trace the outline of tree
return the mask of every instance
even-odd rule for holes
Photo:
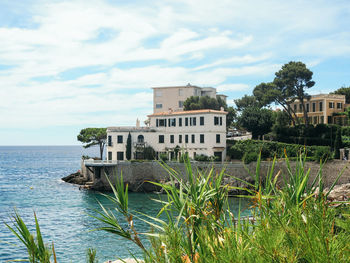
[[[271,128],[273,124],[272,111],[268,109],[261,108],[255,107],[246,107],[242,112],[238,119],[238,124],[244,128],[252,133],[252,138],[257,140],[259,135],[263,135],[271,131]]]
[[[344,86],[331,93],[332,94],[345,95],[346,101],[347,105],[348,104],[350,103],[350,86],[348,87]]]
[[[275,73],[275,78],[273,82],[278,88],[279,90],[284,91],[287,99],[298,99],[302,106],[304,122],[307,127],[309,123],[307,110],[305,106],[305,101],[310,99],[310,96],[304,91],[307,89],[312,87],[316,84],[312,79],[313,72],[306,68],[305,64],[301,62],[296,62],[292,61],[282,66],[281,70]]]
[[[195,96],[191,96],[184,101],[184,111],[193,110],[206,109],[221,110],[221,108],[225,108],[223,109],[228,112],[227,116],[226,117],[226,124],[227,128],[230,127],[236,118],[237,114],[236,115],[236,111],[232,106],[228,107],[225,101],[218,96],[214,98],[207,96],[201,96],[203,97]]]
[[[236,104],[237,111],[243,111],[245,108],[250,107],[256,107],[261,108],[261,107],[260,103],[259,103],[254,95],[245,95],[240,99],[238,99],[234,100],[235,106]]]
[[[200,96],[202,97],[196,96],[191,96],[184,101],[184,110],[186,111],[190,110],[209,109],[220,110],[222,106],[226,110],[227,106],[226,102],[219,97],[215,98],[214,98],[207,96]]]
[[[126,149],[126,159],[129,160],[131,159],[131,151],[132,145],[131,136],[130,132],[129,132],[127,140]]]
[[[341,128],[339,125],[337,128],[335,141],[334,148],[334,157],[335,159],[339,159],[340,157],[340,153],[339,149],[342,148],[342,143]]]
[[[107,137],[107,129],[105,128],[84,128],[86,129],[82,129],[77,137],[77,140],[83,143],[87,143],[82,147],[87,148],[88,148],[95,145],[99,145],[100,153],[100,157],[102,161],[103,157],[103,152]]]

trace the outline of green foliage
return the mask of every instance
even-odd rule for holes
[[[127,140],[126,149],[126,159],[128,160],[132,159],[131,158],[132,152],[131,154],[132,149],[132,145],[131,136],[130,132],[129,132]]]
[[[218,158],[214,156],[209,156],[201,154],[197,155],[196,155],[194,159],[196,160],[194,161],[205,162],[210,162],[217,161]]]
[[[283,158],[286,154],[290,157],[297,157],[300,152],[306,151],[308,155],[310,160],[318,161],[326,159],[331,159],[332,153],[330,147],[324,146],[307,146],[295,144],[289,144],[277,142],[270,141],[248,140],[239,141],[227,151],[229,156],[233,159],[243,160],[248,163],[251,161],[254,161],[261,151],[261,157],[264,159],[274,158],[275,155],[278,158]],[[248,158],[247,160],[244,158]]]
[[[227,116],[226,117],[226,126],[229,127],[233,124],[237,116],[236,110],[232,107],[228,107],[225,101],[218,96],[217,98],[213,98],[208,96],[191,96],[184,101],[184,111],[191,110],[207,109],[220,110],[222,106],[223,109],[228,112]]]
[[[53,243],[51,248],[44,244],[38,221],[35,212],[34,214],[36,230],[36,237],[30,232],[24,222],[16,210],[13,219],[13,227],[5,223],[5,224],[11,231],[25,246],[27,250],[28,254],[28,261],[31,263],[50,263],[50,259],[53,255],[54,262],[56,263],[56,256]]]
[[[245,110],[244,109],[253,107],[256,108],[261,108],[262,105],[258,102],[256,97],[252,95],[244,95],[243,97],[239,99],[235,99],[234,102],[236,106],[237,110],[241,112]]]
[[[97,259],[96,258],[96,253],[97,253],[96,249],[90,248],[88,248],[86,254],[87,259],[87,263],[98,263]]]
[[[334,157],[335,159],[339,159],[340,157],[340,153],[339,149],[342,148],[342,142],[341,129],[339,126],[336,133],[336,135],[334,147],[334,153],[335,151]]]
[[[227,105],[225,101],[220,98],[221,97],[214,98],[207,96],[200,96],[202,97],[196,96],[191,96],[184,101],[184,110],[190,110],[207,109],[220,110],[221,106],[222,107],[227,110]]]
[[[273,82],[279,91],[285,91],[280,93],[282,93],[286,96],[285,99],[287,100],[298,99],[301,103],[303,107],[303,112],[304,122],[308,127],[308,117],[307,110],[304,103],[308,100],[310,96],[306,93],[306,89],[313,87],[315,83],[312,79],[313,72],[308,69],[304,63],[292,61],[282,66],[281,70],[275,73],[275,78]]]
[[[257,140],[258,136],[260,136],[265,134],[271,131],[271,128],[273,124],[272,113],[272,111],[268,109],[263,109],[255,107],[249,107],[244,109],[242,113],[238,119],[238,123],[239,125],[252,133],[252,138]]]
[[[163,161],[164,162],[168,161],[168,155],[163,153],[161,155],[160,153],[159,159]]]
[[[258,158],[258,153],[254,151],[255,152],[246,152],[243,156],[243,160],[245,164],[250,164],[248,163],[255,162]]]
[[[348,87],[344,86],[331,93],[332,94],[345,95],[346,101],[347,105],[348,104],[350,103],[350,86]]]
[[[335,142],[336,132],[339,126],[335,125],[319,124],[315,126],[306,126],[302,124],[302,125],[282,127],[283,126],[274,126],[275,140],[281,142],[297,144],[312,145],[317,145],[330,146],[333,148]]]
[[[350,254],[350,244],[348,240],[350,233],[350,209],[346,202],[335,207],[333,203],[327,201],[327,197],[344,170],[339,174],[328,191],[324,191],[324,185],[322,173],[323,163],[313,180],[310,179],[310,170],[305,167],[306,154],[301,154],[297,159],[296,168],[292,169],[289,159],[285,156],[287,169],[286,173],[275,170],[275,157],[265,177],[260,170],[260,155],[258,156],[255,172],[249,172],[254,179],[254,183],[249,183],[236,178],[246,186],[240,187],[232,187],[224,184],[225,170],[215,172],[212,167],[204,171],[192,169],[190,161],[186,158],[185,173],[181,174],[164,163],[160,163],[169,175],[170,183],[163,184],[154,182],[155,185],[163,188],[166,194],[166,199],[154,200],[163,204],[160,212],[154,217],[140,213],[137,216],[128,210],[128,187],[124,185],[122,176],[116,178],[115,186],[110,182],[114,196],[104,195],[113,205],[110,210],[101,205],[101,211],[96,211],[99,216],[93,216],[104,224],[98,229],[123,237],[139,246],[144,251],[144,262],[148,263],[191,262],[195,263],[210,262],[246,262],[250,263],[261,262],[349,262]],[[239,212],[233,215],[228,203],[228,192],[230,188],[244,190],[251,201],[252,220],[242,218]],[[142,243],[135,225],[134,216],[150,225],[152,231],[142,234],[150,238],[150,245],[147,249]],[[31,237],[22,220],[16,220],[18,225],[17,230],[26,230],[17,236]],[[117,219],[116,212],[124,216],[126,223],[121,224]],[[42,239],[38,237],[38,246],[44,248]],[[36,219],[37,235],[41,237],[38,224]],[[163,214],[167,217],[166,222],[158,217]],[[47,263],[50,261],[29,261]],[[17,232],[10,228],[16,234]]]
[[[77,137],[77,140],[83,143],[85,143],[86,144],[82,146],[85,148],[88,148],[95,145],[99,145],[100,151],[100,157],[102,161],[104,148],[106,142],[107,136],[107,129],[105,128],[84,128],[86,129],[82,129]]]
[[[144,148],[144,159],[149,160],[154,160],[156,156],[155,150],[150,146],[148,146]]]

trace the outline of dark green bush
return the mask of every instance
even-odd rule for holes
[[[200,155],[196,155],[194,159],[196,160],[194,161],[205,162],[209,161],[209,157],[205,155],[201,154]]]
[[[243,160],[245,164],[250,164],[248,163],[255,162],[258,158],[258,153],[254,152],[246,152],[243,157]]]
[[[241,160],[245,158],[248,153],[254,153],[256,157],[261,151],[261,158],[264,159],[272,158],[275,156],[278,158],[284,158],[286,154],[292,158],[297,156],[302,152],[306,151],[309,160],[318,160],[326,158],[330,159],[332,155],[331,152],[331,148],[327,146],[306,146],[298,144],[290,144],[271,141],[247,140],[239,141],[233,146],[228,150],[228,155],[233,159],[237,159]]]
[[[160,154],[159,159],[165,162],[169,159],[168,158],[167,154]]]

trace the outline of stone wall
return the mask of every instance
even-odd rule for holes
[[[99,178],[97,178],[98,172],[92,173],[82,165],[82,171],[85,177],[88,177],[93,180],[95,189],[104,190],[109,190],[109,184],[106,175],[113,181],[114,175],[118,175],[122,174],[124,182],[128,183],[130,191],[156,191],[160,189],[149,182],[165,182],[169,181],[169,176],[163,167],[157,162],[121,162],[114,167],[96,167],[93,169],[101,169]],[[224,164],[218,163],[204,163],[196,162],[191,164],[193,169],[205,170],[213,167],[216,173],[225,168],[226,174],[224,182],[234,186],[241,186],[240,182],[231,177],[232,176],[248,181],[252,182],[252,178],[247,171],[248,168],[251,174],[255,176],[256,163],[252,163],[245,165],[241,162],[236,162]],[[324,178],[325,186],[328,187],[334,182],[338,174],[344,169],[343,175],[341,177],[338,184],[350,183],[350,163],[343,161],[332,161],[325,164],[322,171]],[[311,181],[317,174],[320,167],[318,163],[311,162],[307,162],[305,168],[310,170]],[[186,175],[184,163],[168,162],[169,167],[179,172],[180,175]],[[260,174],[264,177],[270,169],[272,163],[264,160],[261,164]],[[286,163],[283,161],[276,162],[274,176],[280,169],[283,174],[287,175]],[[292,170],[295,170],[296,162],[291,162]],[[282,182],[282,174],[279,178],[279,182]]]

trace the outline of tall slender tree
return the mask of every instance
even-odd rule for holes
[[[129,132],[127,140],[126,149],[126,159],[129,160],[131,159],[131,157],[132,143],[131,136],[130,132]]]

